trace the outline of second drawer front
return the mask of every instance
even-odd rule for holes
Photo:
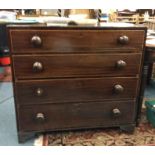
[[[39,131],[52,130],[59,130],[68,129],[79,128],[98,127],[117,126],[130,123],[133,123],[135,118],[135,103],[132,99],[128,101],[118,102],[117,101],[103,102],[91,102],[83,103],[61,104],[43,105],[33,106],[29,106],[21,107],[20,106],[18,115],[19,119],[19,126],[20,130],[27,131],[31,131],[35,130]]]
[[[15,76],[20,79],[44,78],[69,77],[78,77],[99,76],[123,76],[134,75],[139,74],[141,59],[141,54],[131,54],[125,53],[127,54],[112,54],[114,55],[106,54],[80,54],[74,55],[76,54],[60,55],[49,55],[39,56],[35,55],[35,56],[31,55],[27,56],[13,56],[13,61],[15,72]]]
[[[46,80],[26,81],[22,81],[16,82],[16,95],[17,103],[22,104],[33,104],[54,103],[73,102],[92,101],[100,101],[108,99],[112,100],[127,99],[132,99],[136,97],[138,84],[139,80],[136,78],[86,78],[80,79],[82,78],[77,78],[75,79],[64,79]]]

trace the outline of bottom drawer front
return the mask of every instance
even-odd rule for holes
[[[112,101],[114,102],[90,102],[86,103],[58,104],[46,105],[19,107],[19,114],[18,118],[19,122],[19,126],[20,130],[27,131],[33,131],[38,130],[36,131],[54,130],[75,129],[86,128],[103,127],[118,126],[122,124],[133,123],[135,118],[135,102],[133,101],[126,101],[116,102]]]

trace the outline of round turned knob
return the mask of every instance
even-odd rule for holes
[[[115,117],[119,117],[121,114],[120,110],[118,108],[114,108],[112,111],[113,116]]]
[[[129,40],[128,36],[123,35],[125,36],[120,36],[118,40],[119,43],[123,45],[128,44]]]
[[[35,47],[39,47],[42,43],[42,41],[40,37],[36,35],[31,38],[31,42]]]
[[[40,123],[44,122],[45,118],[44,114],[42,113],[37,113],[36,116],[36,120],[39,124]]]
[[[37,96],[41,96],[43,93],[43,89],[39,88],[36,90],[36,92]]]
[[[41,62],[35,62],[33,65],[33,70],[37,72],[42,71],[43,70],[43,66]]]
[[[118,84],[114,86],[114,92],[117,94],[119,94],[123,92],[124,90],[123,86],[122,86]]]
[[[119,69],[121,69],[125,68],[127,64],[126,63],[126,62],[122,60],[118,60],[116,63],[116,67]]]

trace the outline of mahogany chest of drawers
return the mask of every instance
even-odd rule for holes
[[[143,70],[144,46],[146,30],[144,27],[77,27],[79,26],[61,27],[31,26],[8,26],[8,33],[11,53],[13,77],[14,94],[19,142],[22,142],[29,138],[31,134],[38,132],[64,130],[91,128],[110,127],[119,127],[125,131],[132,131],[138,120],[143,94],[142,86],[143,76]]]

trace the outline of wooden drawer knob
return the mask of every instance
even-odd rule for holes
[[[33,63],[33,69],[35,72],[39,72],[43,70],[43,66],[41,62],[37,62]]]
[[[37,47],[41,46],[42,42],[42,40],[39,36],[35,35],[31,38],[31,44],[32,42],[33,46]]]
[[[39,88],[36,90],[37,97],[38,96],[42,96],[43,92],[43,89]]]
[[[114,92],[117,94],[123,93],[124,91],[124,87],[118,84],[114,86]]]
[[[40,123],[44,122],[45,118],[44,114],[42,113],[37,113],[36,116],[36,118],[35,118],[38,123]]]
[[[114,108],[112,111],[113,116],[115,117],[119,117],[121,114],[120,110],[118,108]]]
[[[129,40],[128,36],[122,35],[124,36],[121,36],[118,38],[118,42],[123,45],[125,45],[129,43]]]
[[[122,60],[118,60],[116,63],[116,68],[118,69],[122,69],[126,67],[127,63],[126,62]]]

